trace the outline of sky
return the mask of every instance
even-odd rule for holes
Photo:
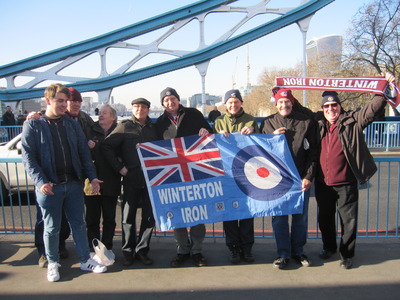
[[[144,1],[134,0],[70,0],[66,2],[57,0],[14,0],[12,1],[0,1],[0,66],[88,39],[135,23],[195,2],[194,0],[148,0]],[[302,46],[303,37],[297,25],[293,24],[222,55],[212,60],[209,65],[205,82],[205,90],[208,94],[222,96],[236,83],[235,88],[245,87],[248,79],[252,85],[257,85],[262,72],[267,69],[276,69],[290,67],[302,62],[303,53]],[[202,91],[201,78],[197,69],[193,66],[115,88],[112,93],[115,102],[129,104],[134,98],[143,97],[151,101],[153,107],[160,106],[159,94],[167,86],[175,88],[183,99]],[[311,19],[307,36],[307,41],[313,38],[334,34],[341,34],[345,38],[353,17],[363,5],[371,0],[336,0],[316,13]],[[194,25],[190,25],[164,44],[166,48],[190,50],[196,48],[198,43]],[[206,44],[219,36],[225,28],[229,28],[238,17],[225,17],[220,15],[206,20]],[[99,65],[96,60],[88,60],[84,63],[78,64],[69,71],[84,76],[93,76],[98,73]],[[268,8],[285,7],[294,7],[300,4],[301,0],[272,0],[267,4]],[[257,4],[261,0],[239,0],[232,6],[247,6]],[[136,40],[145,43],[154,40],[156,32]],[[138,64],[137,69],[160,58],[149,57]],[[260,17],[249,23],[248,28],[258,25],[268,17]],[[108,59],[117,65],[123,58],[116,53]],[[96,102],[97,97],[95,93],[84,93],[83,96],[92,96]],[[0,86],[5,86],[5,79],[0,79]],[[250,66],[250,72],[247,71],[248,61]]]

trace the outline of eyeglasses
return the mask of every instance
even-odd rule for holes
[[[324,104],[323,107],[324,109],[328,109],[331,105],[332,108],[336,108],[338,105],[338,103],[333,103],[329,104]]]

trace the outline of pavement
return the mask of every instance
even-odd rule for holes
[[[309,239],[304,249],[314,264],[310,267],[302,267],[291,261],[286,271],[272,268],[272,261],[277,257],[274,239],[257,239],[253,249],[257,261],[251,264],[241,263],[233,266],[229,261],[227,250],[223,238],[207,238],[204,243],[204,254],[210,264],[206,267],[195,267],[190,260],[181,268],[169,268],[169,262],[175,254],[175,245],[172,237],[157,237],[153,239],[149,255],[156,262],[150,266],[145,266],[137,261],[130,267],[122,267],[122,254],[116,250],[121,243],[121,236],[115,238],[115,252],[117,256],[115,264],[109,267],[107,273],[99,274],[88,273],[80,270],[72,239],[66,242],[70,255],[67,259],[61,260],[60,281],[52,283],[46,280],[46,270],[37,266],[38,257],[34,247],[32,234],[1,234],[0,239],[0,299],[57,299],[61,300],[96,299],[165,299],[272,299],[277,300],[286,299],[312,299],[337,300],[343,298],[355,300],[360,299],[400,299],[400,240],[396,238],[358,238],[353,269],[345,270],[339,267],[339,254],[324,262],[317,256],[321,246],[321,239]]]

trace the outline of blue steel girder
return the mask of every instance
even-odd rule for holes
[[[82,92],[95,91],[100,92],[133,82],[179,69],[203,63],[245,44],[308,17],[335,0],[311,0],[293,9],[271,10],[267,12],[280,14],[281,16],[236,36],[230,37],[234,32],[230,33],[226,38],[192,52],[183,52],[177,58],[132,71],[109,75],[94,79],[76,81],[72,84],[66,84],[66,86],[73,86]],[[12,78],[29,70],[63,60],[67,61],[71,56],[78,60],[102,48],[110,46],[121,41],[147,33],[183,20],[190,20],[214,11],[222,12],[243,11],[239,8],[229,7],[225,5],[237,1],[205,0],[181,8],[91,39],[64,47],[13,63],[0,67],[0,78]],[[0,91],[0,101],[13,101],[43,97],[44,88],[13,88]],[[265,4],[270,0],[264,0]]]

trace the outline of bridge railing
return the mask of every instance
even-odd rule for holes
[[[399,229],[400,197],[400,157],[374,157],[378,167],[377,172],[367,184],[360,186],[359,197],[358,237],[400,237]],[[16,173],[17,187],[7,184],[0,190],[1,209],[0,214],[0,233],[7,234],[33,233],[36,219],[36,211],[35,196],[30,185],[25,173],[21,167],[21,160],[0,158],[0,168],[6,173],[1,175],[2,180],[11,179],[14,171]],[[308,234],[309,238],[320,238],[317,221],[317,207],[313,190],[312,189],[309,204],[309,227]],[[255,219],[255,237],[260,238],[274,238],[271,224],[271,217],[261,217]],[[222,223],[206,224],[207,232],[207,237],[224,237]],[[116,234],[121,235],[121,220],[120,209],[117,209],[117,225]],[[172,236],[173,232],[160,232],[156,230],[155,236]]]
[[[0,126],[0,143],[9,141],[16,136],[22,132],[22,126],[20,125],[17,125],[13,126]]]
[[[385,149],[385,151],[389,151],[394,148],[400,148],[400,122],[396,121],[376,121],[369,125],[364,131],[365,139],[369,148],[374,148]]]
[[[371,124],[364,130],[364,134],[366,142],[368,147],[371,148],[381,149],[387,152],[400,147],[400,121],[376,121]],[[0,126],[0,142],[6,142],[10,140],[17,135],[22,132],[22,126]],[[261,122],[262,118],[257,118],[258,122]]]

